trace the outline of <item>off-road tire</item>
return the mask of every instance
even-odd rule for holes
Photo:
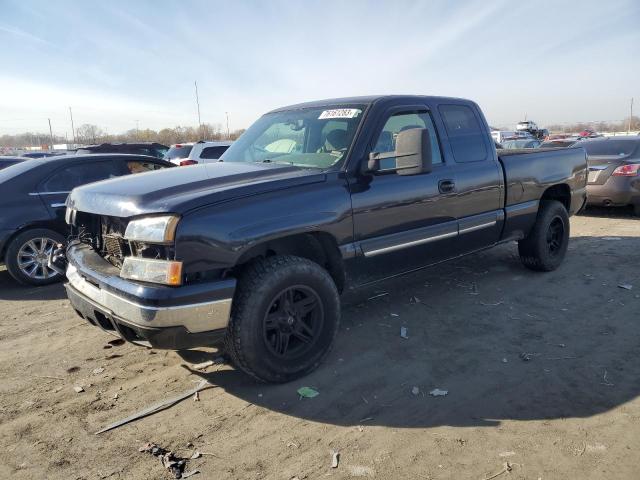
[[[22,232],[12,239],[7,248],[5,256],[5,265],[10,275],[18,282],[24,285],[41,286],[61,281],[63,276],[54,272],[47,278],[38,279],[30,277],[23,272],[19,266],[18,255],[22,246],[29,242],[29,240],[45,238],[53,240],[56,243],[64,243],[65,239],[63,235],[53,230],[42,228],[34,228]]]
[[[536,222],[528,236],[517,244],[521,261],[528,268],[535,271],[553,271],[561,264],[565,256],[568,246],[570,230],[569,217],[565,206],[560,202],[553,200],[541,201]],[[557,235],[556,228],[561,225],[562,232]],[[556,245],[553,249],[550,244]],[[552,241],[550,237],[557,239]]]
[[[301,377],[316,369],[329,352],[339,329],[340,313],[340,302],[336,285],[327,271],[319,265],[309,260],[300,257],[283,255],[266,258],[255,261],[246,267],[239,277],[225,343],[225,350],[234,365],[246,373],[261,381],[271,383],[284,383]],[[274,301],[282,291],[300,286],[316,293],[323,314],[321,326],[309,351],[300,358],[280,358],[270,350],[263,330],[266,315]]]

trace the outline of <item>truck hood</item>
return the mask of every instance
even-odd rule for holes
[[[172,168],[151,172],[131,175],[85,185],[74,189],[67,198],[67,206],[83,212],[116,217],[129,217],[153,213],[163,213],[167,212],[182,214],[199,207],[285,188],[325,181],[325,174],[317,170],[284,165],[237,162],[216,162],[209,164]]]

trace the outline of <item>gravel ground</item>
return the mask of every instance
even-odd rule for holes
[[[339,478],[488,479],[507,468],[497,479],[636,479],[640,465],[637,440],[640,434],[640,221],[621,211],[593,210],[572,219],[572,239],[566,261],[558,271],[542,275],[522,268],[515,245],[507,245],[388,282],[344,299],[342,323],[338,341],[326,362],[314,373],[295,383],[274,386],[259,384],[225,364],[198,371],[192,365],[218,356],[216,351],[167,352],[106,343],[113,338],[84,323],[69,307],[61,285],[29,289],[15,285],[5,270],[0,271],[0,476],[17,479],[147,479],[172,478],[156,458],[137,450],[145,442],[154,442],[187,458],[195,450],[212,454],[189,460],[187,470],[199,469],[199,478],[246,479]],[[193,388],[203,377],[215,386],[199,393],[200,402],[188,399],[171,408],[98,436],[94,432],[143,408]],[[302,386],[312,386],[321,393],[313,399],[300,399],[295,390]],[[449,391],[446,396],[432,397],[427,393],[436,388]],[[339,466],[332,469],[332,451],[339,451]],[[400,338],[400,327],[407,327],[408,339]]]

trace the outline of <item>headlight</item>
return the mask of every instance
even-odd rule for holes
[[[182,284],[182,262],[131,257],[125,257],[120,273],[120,277],[130,279],[176,286]]]
[[[153,216],[130,221],[127,226],[125,233],[125,239],[129,240],[152,243],[169,243],[174,240],[176,228],[179,218],[175,216]]]

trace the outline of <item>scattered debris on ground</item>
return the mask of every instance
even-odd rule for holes
[[[501,471],[488,477],[485,477],[484,480],[490,480],[499,476],[505,473],[507,473],[511,472],[513,468],[511,464],[509,462],[505,462]]]
[[[337,468],[339,464],[339,455],[340,457],[339,451],[335,450],[332,450],[331,454],[332,454],[331,468]]]
[[[313,388],[309,387],[302,387],[297,390],[298,395],[302,398],[313,398],[319,395],[319,392]]]
[[[104,372],[105,369],[101,367],[95,369],[91,372],[95,375],[98,375]]]
[[[389,295],[389,293],[388,292],[384,292],[379,294],[378,294],[368,298],[367,300],[371,300],[383,297]]]
[[[180,395],[153,405],[138,412],[122,420],[116,422],[94,433],[97,435],[116,428],[139,419],[166,409],[172,406],[202,390],[213,386],[207,380],[202,380],[195,389],[190,390]]]
[[[85,391],[83,387],[81,386],[74,386],[73,388],[76,393],[80,393]]]
[[[621,284],[619,284],[618,287],[627,290],[632,290],[633,286],[631,284],[623,283]]]
[[[439,396],[445,396],[448,394],[448,390],[443,390],[436,388],[429,392],[429,395],[436,397]]]
[[[415,386],[414,386],[411,391],[411,392],[413,395],[417,395],[421,392],[420,391],[419,387]]]
[[[188,459],[178,457],[171,451],[163,448],[154,443],[147,443],[138,449],[142,453],[147,453],[160,458],[162,464],[176,479],[187,478],[198,472],[195,470],[186,474],[183,474]]]
[[[404,326],[400,328],[400,336],[405,339],[408,339],[408,329]]]

